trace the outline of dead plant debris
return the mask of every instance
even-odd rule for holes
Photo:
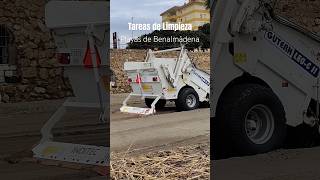
[[[128,157],[127,153],[123,154],[111,154],[111,178],[114,180],[150,180],[154,179],[161,180],[186,180],[209,179],[210,169],[209,144],[203,144],[191,146],[179,147],[172,150],[165,150],[146,154],[133,157]]]

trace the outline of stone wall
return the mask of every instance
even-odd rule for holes
[[[0,4],[0,24],[5,25],[13,36],[14,45],[16,50],[15,59],[15,63],[17,67],[17,73],[19,79],[17,83],[0,84],[0,93],[2,102],[9,102],[25,101],[45,99],[52,99],[59,98],[71,95],[67,81],[63,77],[63,72],[62,68],[58,67],[55,57],[55,46],[51,35],[44,23],[44,8],[46,1],[42,0],[3,0]]]
[[[127,82],[127,77],[123,69],[124,62],[126,62],[126,60],[131,61],[136,61],[136,62],[145,60],[146,52],[148,51],[144,50],[120,49],[115,50],[113,48],[110,52],[110,59],[111,67],[114,72],[117,79],[117,87],[111,89],[111,93],[126,93],[131,91],[130,87]],[[210,52],[189,52],[189,55],[192,60],[195,64],[195,65],[201,69],[208,71],[210,71]],[[160,57],[177,57],[177,53],[172,52],[174,53],[166,53],[160,54],[159,58]]]

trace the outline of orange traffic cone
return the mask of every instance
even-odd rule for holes
[[[83,62],[84,66],[87,68],[93,68],[93,65],[91,52],[90,45],[89,41],[87,41],[87,47]],[[98,68],[101,64],[101,58],[97,47],[95,46],[94,46],[96,54],[96,58],[97,66]]]

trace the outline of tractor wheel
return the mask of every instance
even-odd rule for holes
[[[226,95],[222,105],[223,106],[224,120],[226,124],[223,126],[230,130],[229,131],[230,143],[237,152],[241,155],[247,155],[267,152],[278,148],[282,146],[286,136],[286,125],[285,112],[281,102],[280,101],[270,88],[255,84],[245,84],[243,85],[234,86]]]
[[[179,92],[178,98],[175,103],[178,110],[182,111],[186,111],[193,110],[198,108],[200,103],[199,102],[199,98],[197,92],[192,88],[188,87],[183,89]]]

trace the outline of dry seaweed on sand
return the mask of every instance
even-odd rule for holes
[[[209,179],[210,172],[210,168],[209,147],[206,145],[196,145],[190,146],[176,148],[172,150],[167,150],[149,153],[148,154],[131,157],[127,157],[127,154],[111,154],[111,175],[112,179],[116,180],[133,179],[139,179],[143,180],[148,179],[158,179],[162,180],[179,179],[183,180],[202,179]]]

